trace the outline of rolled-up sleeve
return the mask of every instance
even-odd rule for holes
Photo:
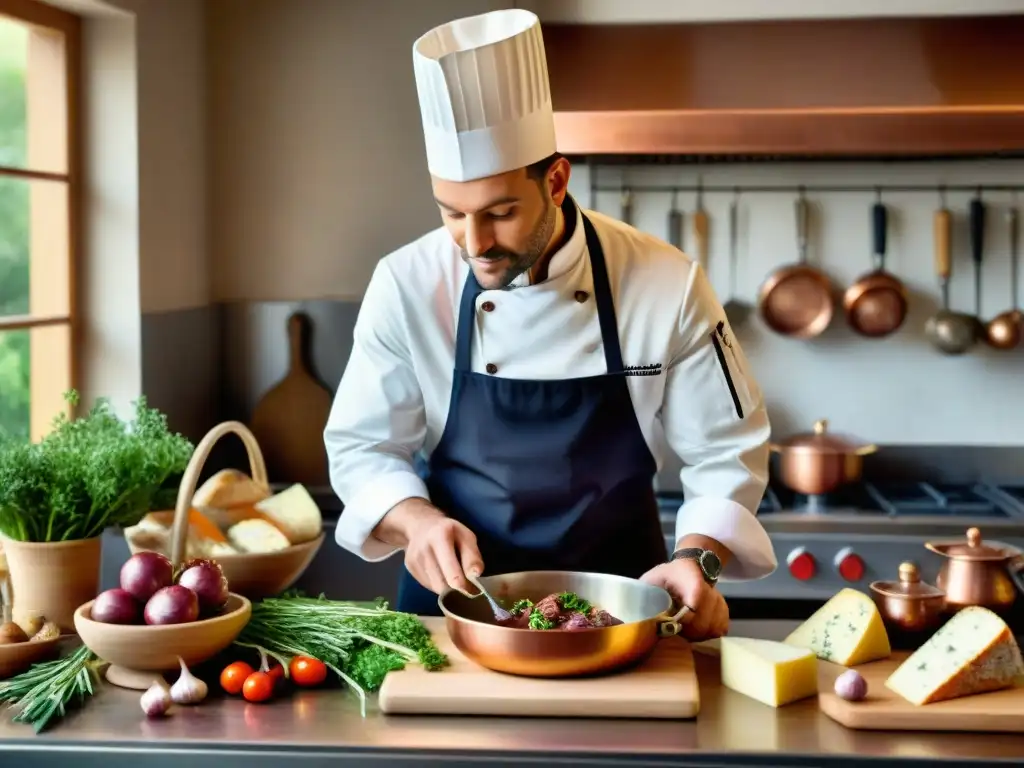
[[[733,554],[722,573],[722,580],[741,581],[763,578],[776,570],[777,562],[772,543],[755,515],[768,483],[770,425],[762,394],[751,373],[748,363],[701,266],[693,264],[678,321],[677,347],[668,369],[662,421],[668,443],[684,464],[680,473],[685,501],[677,512],[676,541],[688,534],[699,534],[720,541]]]
[[[373,537],[371,532],[392,507],[407,498],[428,498],[427,488],[413,467],[414,456],[423,444],[426,429],[422,394],[409,356],[406,329],[395,280],[385,260],[378,264],[366,290],[355,327],[352,352],[337,391],[324,434],[332,487],[345,506],[336,529],[336,543],[368,561],[381,561],[399,550]]]

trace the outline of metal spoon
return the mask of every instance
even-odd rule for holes
[[[931,343],[942,352],[949,355],[959,355],[971,348],[977,340],[977,318],[971,315],[949,310],[949,285],[952,271],[951,254],[952,218],[948,209],[942,208],[936,212],[934,220],[935,261],[942,292],[942,309],[930,318],[926,322],[925,332]]]
[[[1019,346],[1024,329],[1024,316],[1021,311],[1018,296],[1019,250],[1019,234],[1017,208],[1009,208],[1006,213],[1006,220],[1009,230],[1012,309],[998,315],[986,325],[986,341],[992,347],[1001,350],[1011,350]]]
[[[490,605],[496,621],[503,622],[510,620],[512,617],[511,613],[502,607],[488,592],[479,579],[475,574],[467,574],[468,579],[480,592],[487,600]]]

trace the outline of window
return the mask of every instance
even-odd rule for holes
[[[74,281],[76,216],[79,192],[76,162],[76,93],[80,31],[79,18],[33,0],[0,0],[0,432],[37,439],[46,432],[55,414],[66,411],[62,393],[75,385],[75,341],[77,334]]]

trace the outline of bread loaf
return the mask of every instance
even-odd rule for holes
[[[194,506],[202,508],[208,507],[224,509],[252,505],[271,496],[271,492],[268,487],[257,482],[243,472],[233,469],[224,469],[211,476],[194,494],[192,502]]]
[[[228,530],[227,535],[230,542],[237,550],[247,553],[266,553],[287,549],[291,544],[285,535],[272,524],[262,519],[248,519],[237,523]]]
[[[294,484],[288,488],[255,504],[254,508],[284,533],[292,544],[298,544],[313,540],[320,535],[322,528],[322,514],[318,506],[305,487],[300,484]]]

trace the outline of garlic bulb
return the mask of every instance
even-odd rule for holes
[[[166,714],[172,703],[171,697],[164,682],[157,679],[151,687],[144,692],[140,700],[141,708],[148,717],[159,717]]]
[[[171,686],[170,693],[171,700],[175,703],[181,705],[191,705],[200,703],[205,699],[208,693],[208,687],[206,683],[192,674],[184,663],[183,659],[179,657],[181,672],[176,682]]]

